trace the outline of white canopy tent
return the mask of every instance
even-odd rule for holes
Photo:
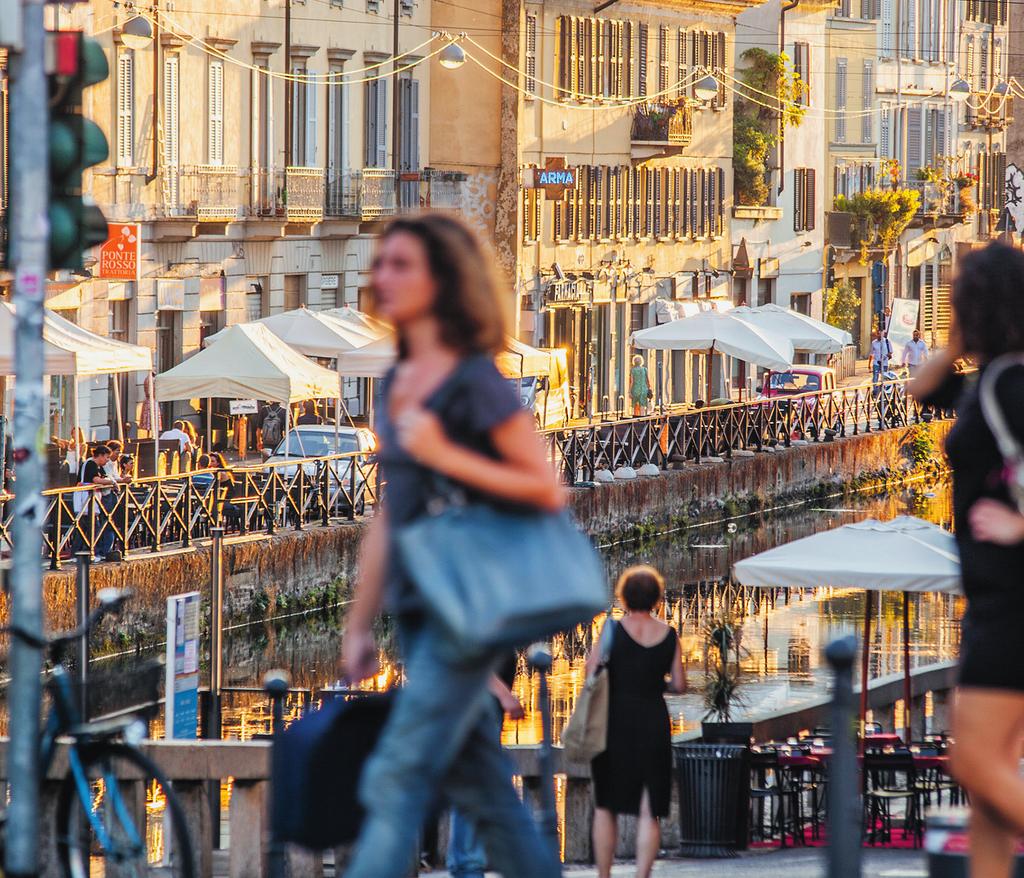
[[[147,347],[130,344],[96,334],[74,324],[50,310],[45,310],[43,330],[44,348],[44,376],[72,376],[76,379],[72,400],[72,433],[77,443],[79,420],[77,378],[134,372],[152,372],[153,352]],[[0,304],[0,375],[14,376],[15,307],[6,301]],[[114,406],[118,419],[117,425],[118,435],[123,437],[123,418],[119,384],[115,381],[113,385],[115,397]],[[76,447],[76,454],[80,455],[82,450]]]
[[[314,363],[291,348],[262,324],[254,323],[231,326],[216,344],[198,352],[180,364],[156,377],[155,398],[160,401],[190,399],[195,397],[241,399],[273,400],[284,404],[286,413],[285,433],[289,428],[289,404],[308,399],[337,399],[340,394],[340,382],[337,374]],[[208,403],[207,430],[209,434],[210,420]]]
[[[332,316],[326,312],[317,312],[301,307],[253,321],[248,325],[256,324],[264,326],[282,341],[303,355],[313,357],[335,358],[340,351],[354,350],[369,344],[379,337],[374,331],[356,322]],[[216,344],[231,330],[230,326],[208,337],[205,342],[206,347]]]
[[[394,332],[392,326],[384,321],[369,315],[348,305],[327,310],[320,313],[348,323],[352,323],[373,334],[376,339]]]
[[[394,335],[390,334],[361,348],[338,354],[338,371],[342,376],[377,378],[382,377],[395,362],[397,355]],[[546,351],[538,349],[509,337],[506,340],[506,347],[496,358],[496,363],[500,371],[508,377],[523,377],[547,375],[551,367],[551,355]]]
[[[741,306],[731,310],[732,315],[772,334],[789,339],[795,350],[819,354],[831,354],[840,352],[845,346],[853,343],[852,335],[848,332],[790,309],[770,303],[756,307]]]
[[[753,587],[816,587],[826,585],[867,590],[862,659],[861,721],[866,713],[868,686],[868,656],[874,591],[903,591],[905,725],[908,733],[910,728],[909,610],[906,595],[910,592],[961,593],[961,583],[959,558],[954,535],[934,524],[911,516],[901,516],[886,522],[869,519],[819,533],[776,547],[734,564],[734,574],[740,584]]]
[[[630,336],[630,344],[640,349],[671,350],[685,350],[706,352],[708,356],[707,385],[709,403],[712,396],[712,379],[711,358],[717,353],[732,356],[744,361],[772,369],[789,369],[794,357],[794,348],[790,340],[759,328],[734,316],[736,308],[727,312],[707,311],[635,332]]]

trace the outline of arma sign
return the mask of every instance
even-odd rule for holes
[[[525,169],[523,177],[525,188],[543,189],[546,197],[554,199],[561,198],[565,190],[576,190],[578,169],[567,167],[564,157],[550,157],[545,160],[545,168],[531,168]]]

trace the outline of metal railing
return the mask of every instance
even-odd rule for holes
[[[394,170],[383,168],[364,168],[361,172],[361,216],[365,219],[373,219],[394,214],[397,206],[397,179]]]
[[[668,464],[717,457],[731,457],[734,451],[790,446],[794,440],[820,441],[879,430],[908,426],[933,417],[907,395],[902,379],[874,385],[868,384],[848,388],[697,409],[677,407],[650,416],[609,421],[546,431],[543,435],[563,481],[570,486],[593,482],[598,471],[653,464],[664,469]]]
[[[686,147],[693,139],[693,108],[685,102],[677,103],[664,103],[654,102],[634,109],[631,131],[631,141],[639,143],[663,143]]]
[[[209,537],[213,527],[222,527],[229,536],[296,530],[354,520],[379,500],[382,489],[375,455],[349,453],[230,468],[234,486],[222,481],[225,471],[214,469],[139,479],[105,493],[87,486],[46,490],[43,555],[53,570],[79,550],[95,553],[113,537],[114,548],[128,556],[184,548]],[[906,394],[903,380],[828,391],[699,409],[679,405],[645,417],[616,419],[545,431],[542,435],[562,479],[569,487],[591,482],[598,471],[653,464],[661,468],[679,462],[731,456],[735,451],[790,446],[795,440],[818,441],[907,426],[942,414],[924,410]],[[0,545],[10,546],[14,494],[0,494]]]
[[[327,525],[342,520],[352,520],[378,499],[377,465],[374,455],[352,453],[312,458],[292,458],[271,463],[231,468],[234,485],[222,481],[224,470],[209,469],[183,474],[143,478],[105,492],[89,487],[54,488],[43,493],[46,506],[43,553],[53,570],[79,550],[95,553],[113,539],[113,547],[127,556],[170,548],[184,548],[210,535],[211,528],[223,527],[227,534],[273,533],[286,528],[301,530],[310,525]],[[0,495],[0,540],[9,543],[13,494]]]
[[[186,215],[193,216],[200,221],[231,221],[244,217],[246,197],[246,174],[236,166],[198,165],[178,169],[168,168],[165,173],[176,178],[173,188],[177,195],[178,203]]]
[[[284,172],[284,187],[281,191],[282,210],[289,221],[308,222],[316,222],[322,219],[324,212],[324,169],[317,167],[287,167]]]

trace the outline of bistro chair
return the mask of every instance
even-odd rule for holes
[[[869,749],[863,756],[864,814],[864,832],[870,844],[891,844],[893,839],[893,804],[902,802],[904,806],[903,838],[912,838],[915,849],[921,846],[924,828],[923,809],[924,793],[919,783],[918,774],[912,755],[907,749],[888,754]]]

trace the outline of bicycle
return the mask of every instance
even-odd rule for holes
[[[67,648],[84,637],[106,615],[119,613],[131,593],[107,587],[97,593],[98,605],[78,629],[52,637],[39,637],[14,625],[0,630],[35,648],[45,651],[53,665],[44,682],[50,703],[41,738],[39,754],[39,777],[45,777],[54,762],[58,741],[67,745],[68,771],[60,786],[55,814],[57,856],[65,878],[88,878],[96,874],[180,878],[196,878],[193,850],[182,807],[160,769],[138,748],[146,733],[146,723],[139,715],[89,722],[82,719],[72,675],[64,663]],[[6,826],[5,815],[0,813],[0,825]]]

